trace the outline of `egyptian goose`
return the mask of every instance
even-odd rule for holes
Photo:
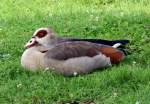
[[[62,74],[65,76],[71,76],[79,74],[84,74],[89,73],[95,70],[95,69],[107,67],[111,66],[112,64],[116,64],[123,60],[125,56],[123,52],[111,46],[84,41],[68,41],[58,38],[56,38],[52,31],[49,29],[46,31],[42,29],[40,31],[36,32],[35,33],[31,39],[25,46],[27,48],[24,52],[21,58],[21,65],[25,68],[34,71],[39,69],[50,70],[54,70],[54,71]],[[113,46],[117,47],[120,45],[116,44]],[[48,35],[48,32],[52,34]]]

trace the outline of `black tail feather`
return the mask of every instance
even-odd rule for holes
[[[127,44],[128,42],[129,44],[129,40],[110,40],[96,39],[68,39],[71,41],[86,41],[94,43],[107,45],[112,46],[117,43],[121,43],[123,45]]]

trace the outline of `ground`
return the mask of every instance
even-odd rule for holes
[[[56,104],[60,102],[74,101],[75,100],[80,101],[91,100],[98,104],[148,104],[150,101],[150,53],[150,0],[1,0],[0,3],[0,104],[8,104],[12,103],[17,104],[28,104],[32,103],[35,104]],[[127,46],[131,54],[127,56],[125,60],[121,63],[112,67],[102,71],[100,70],[90,74],[82,76],[67,78],[49,71],[47,72],[40,71],[36,72],[29,72],[22,68],[20,64],[20,57],[24,50],[24,45],[31,37],[35,29],[40,27],[52,27],[60,36],[86,38],[117,39],[128,39],[132,42]]]

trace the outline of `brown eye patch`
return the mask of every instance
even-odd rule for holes
[[[36,36],[40,38],[41,38],[47,35],[47,31],[43,30],[39,30],[41,31],[37,32]]]

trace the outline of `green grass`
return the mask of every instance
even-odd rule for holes
[[[142,104],[148,104],[150,101],[150,40],[150,0],[1,0],[0,5],[0,104],[8,104],[12,103],[17,104],[31,104],[29,103],[38,104],[57,104],[58,102],[76,100],[81,101],[92,99],[96,104],[134,104],[138,101]],[[132,54],[128,56],[121,64],[103,71],[98,71],[91,74],[77,77],[67,78],[51,72],[36,72],[36,73],[25,71],[20,64],[20,57],[24,50],[23,46],[32,35],[33,31],[40,27],[52,27],[60,36],[64,36],[84,38],[120,39],[127,39],[131,40],[129,47]]]

